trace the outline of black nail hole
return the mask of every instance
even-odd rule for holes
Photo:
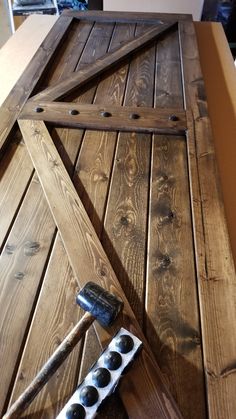
[[[44,111],[44,108],[40,107],[36,107],[35,110],[35,112],[40,113]]]
[[[79,111],[75,109],[73,109],[68,112],[72,115],[78,115],[79,113]]]
[[[102,111],[104,112],[101,112],[101,116],[105,117],[109,117],[113,115],[112,114],[106,111]]]
[[[173,121],[177,121],[180,119],[175,115],[170,115],[169,118],[169,120]]]
[[[130,114],[130,119],[139,119],[140,117],[140,115],[135,113],[131,113],[133,114]]]

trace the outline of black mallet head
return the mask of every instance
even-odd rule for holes
[[[121,299],[110,293],[98,285],[92,282],[88,282],[81,290],[77,295],[76,300],[77,304],[85,310],[92,314],[96,319],[102,326],[111,326],[119,314],[123,307],[123,303]]]

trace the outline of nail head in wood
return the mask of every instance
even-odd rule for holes
[[[174,114],[169,116],[169,120],[170,120],[174,122],[179,120],[179,118],[175,115]]]
[[[136,113],[132,113],[131,115],[130,113],[130,119],[139,119],[140,117],[140,115]]]
[[[106,111],[102,111],[101,114],[101,116],[106,117],[110,117],[113,115],[111,113]]]
[[[40,113],[44,111],[44,108],[40,107],[36,107],[35,110],[36,113]]]
[[[79,113],[79,111],[75,109],[73,109],[69,111],[70,114],[74,116],[74,115],[78,115]]]

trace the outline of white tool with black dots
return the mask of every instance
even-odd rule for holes
[[[106,398],[114,392],[122,376],[127,368],[132,362],[142,346],[142,342],[128,330],[121,328],[93,366],[85,378],[77,388],[74,393],[57,417],[57,419],[91,419],[95,417],[99,408]]]

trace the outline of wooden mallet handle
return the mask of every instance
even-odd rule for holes
[[[76,301],[86,312],[81,319],[75,326],[58,347],[54,353],[44,365],[35,378],[20,396],[13,404],[3,417],[3,419],[10,419],[19,418],[22,412],[26,409],[42,388],[61,365],[84,335],[95,319],[104,326],[108,326],[113,323],[123,307],[123,302],[115,296],[111,294],[95,283],[88,282],[78,295]]]
[[[81,339],[95,319],[95,317],[91,314],[87,312],[83,316],[79,322],[75,326],[58,347],[56,350],[44,365],[30,384],[13,404],[8,411],[3,417],[3,419],[8,419],[19,418],[22,412],[26,409],[36,396],[42,388],[57,370],[63,362],[69,355],[73,349]]]

